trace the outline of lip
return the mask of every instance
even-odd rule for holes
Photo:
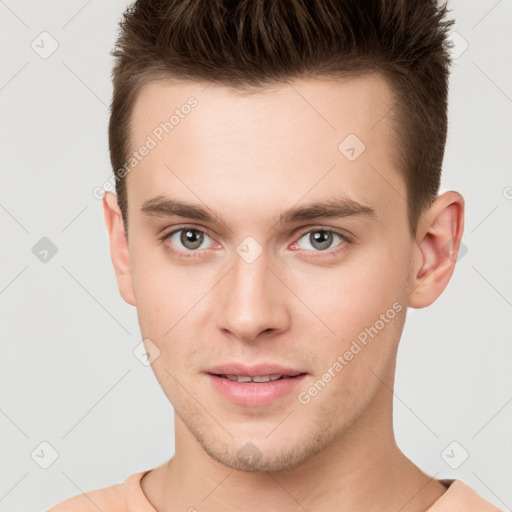
[[[289,394],[303,382],[308,374],[299,370],[272,364],[261,364],[250,367],[238,364],[229,364],[214,367],[207,371],[206,375],[213,388],[221,395],[237,405],[248,407],[260,407],[268,405]],[[283,375],[283,379],[260,383],[231,381],[221,375],[255,376],[272,375]]]
[[[219,365],[206,370],[207,374],[224,375],[251,376],[280,375],[289,376],[295,376],[305,372],[299,369],[268,363],[261,363],[256,365],[250,366],[237,363],[227,363],[229,364]]]

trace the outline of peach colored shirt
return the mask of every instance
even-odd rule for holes
[[[54,506],[45,512],[96,512],[100,510],[104,512],[157,512],[145,496],[140,484],[141,477],[150,470],[130,474],[124,482],[73,496]],[[460,480],[438,480],[449,489],[425,512],[503,512],[480,496],[471,488]]]

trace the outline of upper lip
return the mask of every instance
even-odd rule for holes
[[[294,376],[307,372],[304,372],[295,368],[287,367],[280,365],[265,363],[250,366],[237,363],[229,363],[209,368],[205,373],[220,375],[252,376],[282,375],[285,376]]]

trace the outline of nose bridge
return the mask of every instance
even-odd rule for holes
[[[257,251],[257,247],[249,241],[247,246],[242,242],[233,256],[233,267],[224,281],[222,292],[222,299],[218,305],[217,322],[220,329],[227,330],[237,337],[252,340],[262,332],[269,329],[279,330],[284,327],[286,320],[286,313],[282,298],[284,294],[279,292],[278,287],[283,286],[267,266],[272,266],[267,255],[262,249]]]

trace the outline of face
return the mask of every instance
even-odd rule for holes
[[[387,115],[393,102],[388,86],[378,75],[355,79],[295,81],[248,95],[217,86],[180,82],[152,82],[142,90],[134,108],[132,122],[132,149],[152,146],[127,176],[130,271],[119,286],[126,301],[136,306],[141,332],[149,351],[159,355],[152,363],[153,371],[181,421],[209,455],[225,465],[242,470],[281,470],[299,465],[349,429],[368,408],[382,383],[375,375],[385,375],[394,363],[407,307],[412,244],[408,231],[405,184],[397,171],[392,126]],[[211,374],[218,365],[259,365],[279,365],[301,375],[267,383],[237,383]],[[177,202],[193,205],[195,209],[177,208]],[[175,112],[174,125],[164,125]]]

